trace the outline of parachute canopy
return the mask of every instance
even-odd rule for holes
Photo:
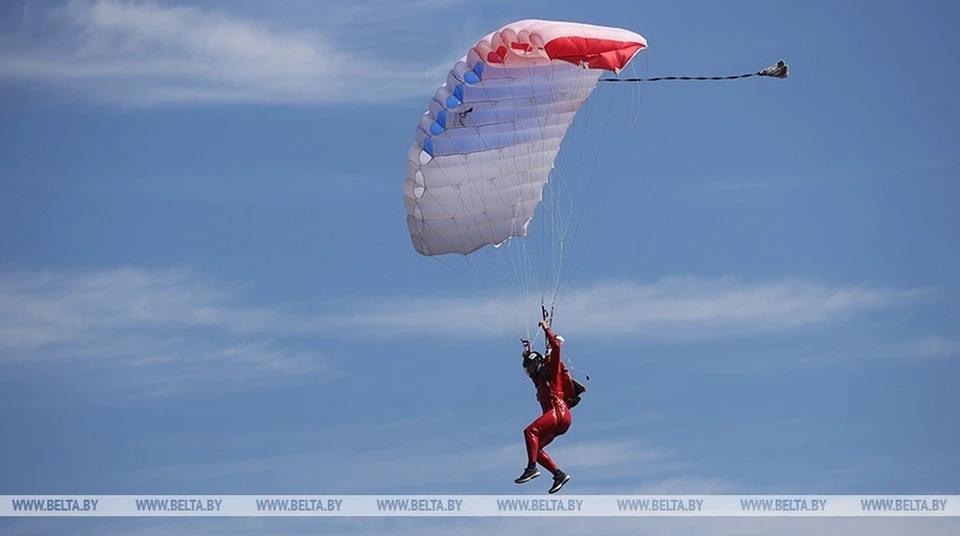
[[[469,254],[489,245],[498,246],[512,237],[525,236],[564,137],[575,116],[605,71],[619,72],[647,43],[642,36],[624,29],[567,22],[526,20],[512,23],[484,37],[450,70],[446,82],[437,90],[427,112],[422,117],[409,152],[404,190],[408,227],[414,247],[421,255]]]

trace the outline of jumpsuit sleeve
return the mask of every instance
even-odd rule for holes
[[[549,327],[544,326],[545,335],[552,349],[550,359],[547,365],[549,368],[548,372],[550,377],[553,379],[553,385],[557,386],[561,385],[562,375],[560,342],[556,340],[556,336]]]

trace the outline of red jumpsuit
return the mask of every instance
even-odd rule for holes
[[[549,360],[545,363],[542,373],[533,378],[537,391],[537,398],[544,413],[524,429],[524,434],[529,464],[538,463],[546,469],[555,474],[559,468],[542,449],[552,442],[555,437],[562,435],[568,430],[572,422],[571,414],[565,402],[562,384],[562,374],[560,345],[551,329],[545,326],[544,330],[551,349]]]

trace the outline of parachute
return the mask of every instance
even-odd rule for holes
[[[498,246],[511,238],[525,236],[562,142],[576,114],[596,86],[603,71],[619,72],[647,43],[643,37],[628,30],[577,23],[525,19],[508,25],[480,39],[467,55],[453,66],[446,81],[437,91],[416,132],[416,139],[409,151],[404,191],[409,233],[415,250],[423,255],[470,254],[486,246]]]
[[[507,25],[483,37],[450,69],[445,82],[437,89],[417,127],[415,139],[409,149],[404,190],[407,226],[414,249],[423,256],[459,255],[471,262],[481,250],[504,250],[503,244],[527,236],[531,220],[544,200],[544,192],[569,127],[605,72],[619,73],[648,44],[643,36],[625,29],[571,22],[524,20]],[[531,268],[550,264],[549,256],[562,257],[564,230],[557,229],[562,223],[548,213],[544,240],[551,242],[548,254],[535,253],[521,244],[517,258],[500,260],[516,291],[511,297],[529,299]],[[553,310],[563,262],[555,258],[542,277],[540,304],[549,301]],[[515,306],[501,304],[502,313]],[[524,307],[529,311],[540,310],[530,305]]]

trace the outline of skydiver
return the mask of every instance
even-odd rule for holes
[[[545,319],[538,324],[543,328],[547,340],[546,354],[542,355],[529,347],[529,343],[524,340],[523,367],[534,383],[543,414],[523,430],[528,458],[528,464],[522,474],[514,482],[521,484],[540,476],[537,463],[552,473],[554,477],[549,493],[556,493],[572,478],[559,468],[543,449],[557,437],[567,432],[572,422],[568,397],[565,393],[564,384],[567,369],[562,365],[560,348],[564,340],[561,336],[554,334]],[[576,405],[579,400],[577,397],[572,403]]]

